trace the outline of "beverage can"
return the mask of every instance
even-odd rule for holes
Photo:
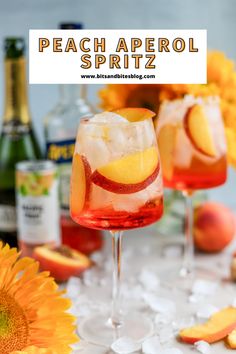
[[[58,176],[56,164],[54,162],[47,160],[40,160],[38,161],[25,161],[17,163],[16,168],[16,190],[18,238],[20,245],[27,246],[33,246],[45,244],[60,245],[59,210],[58,187]]]

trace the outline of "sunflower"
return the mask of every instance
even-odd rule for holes
[[[159,107],[161,90],[162,85],[155,85],[133,84],[109,84],[99,91],[99,96],[101,100],[101,107],[106,110],[113,110],[126,107],[137,107],[146,108],[151,110],[157,112]]]
[[[74,333],[75,329],[74,323],[75,318],[66,312],[71,305],[70,300],[62,297],[63,292],[59,291],[54,279],[50,277],[48,272],[38,272],[39,265],[36,261],[30,258],[19,258],[19,254],[15,248],[11,249],[8,245],[3,245],[0,241],[0,354],[16,354],[20,353],[29,354],[64,354],[71,353],[70,345],[78,341],[77,337]]]
[[[225,127],[228,146],[228,160],[230,164],[236,168],[236,75],[234,62],[226,57],[225,54],[219,51],[209,51],[207,65],[207,84],[187,84],[149,85],[139,84],[131,85],[127,84],[119,85],[108,85],[99,92],[102,108],[108,110],[113,110],[124,107],[142,107],[151,109],[158,114],[159,107],[162,101],[180,98],[189,93],[195,97],[200,96],[204,97],[218,95],[221,99],[221,109]]]

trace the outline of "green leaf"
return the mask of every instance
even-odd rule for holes
[[[41,175],[39,172],[35,171],[32,173],[34,178],[38,183],[39,179],[40,181]]]
[[[19,189],[20,194],[23,196],[27,196],[28,194],[27,187],[25,185],[21,185]]]
[[[44,189],[42,194],[46,196],[50,195],[49,194],[49,192],[47,188]]]

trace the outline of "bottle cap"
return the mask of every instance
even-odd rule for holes
[[[20,37],[6,37],[4,43],[5,57],[8,58],[18,58],[22,56],[24,56],[25,50],[25,42],[24,38]]]
[[[77,22],[79,23],[72,22],[69,22],[65,23],[60,23],[59,27],[60,29],[75,30],[77,29],[80,30],[84,28],[83,23]]]

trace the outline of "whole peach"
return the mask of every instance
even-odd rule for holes
[[[194,209],[194,238],[195,244],[198,249],[202,251],[209,252],[218,252],[222,250],[231,242],[234,237],[235,233],[235,217],[231,210],[222,204],[213,202],[207,202]]]

